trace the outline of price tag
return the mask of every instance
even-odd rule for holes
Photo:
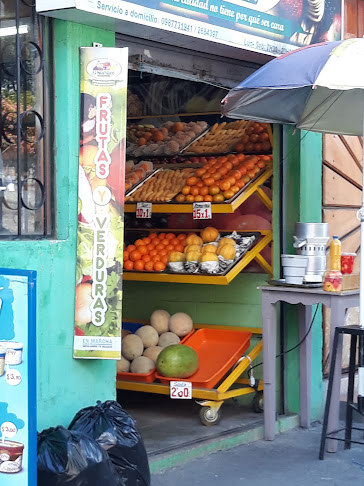
[[[0,429],[1,434],[2,438],[14,438],[17,433],[17,427],[11,422],[5,422],[1,424]]]
[[[170,384],[170,398],[177,399],[192,399],[192,383],[190,382],[171,381]]]
[[[136,218],[151,218],[152,214],[152,203],[139,202],[137,203],[136,214]]]
[[[12,386],[15,386],[20,384],[22,380],[22,377],[20,372],[14,369],[8,369],[5,374],[5,378],[7,383]]]
[[[197,203],[193,203],[193,219],[197,220],[208,219],[212,219],[211,204],[210,202],[195,202]]]

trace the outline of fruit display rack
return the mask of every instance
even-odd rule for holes
[[[228,272],[224,274],[212,275],[197,273],[185,274],[161,272],[148,272],[126,271],[122,274],[125,281],[144,281],[155,282],[178,283],[203,284],[222,285],[228,285],[251,261],[256,260],[265,272],[269,274],[273,274],[271,265],[264,258],[261,253],[263,249],[267,247],[272,241],[273,235],[271,230],[259,230],[261,237],[253,247],[244,254]],[[239,231],[242,236],[244,233]],[[246,233],[253,233],[250,231]]]
[[[222,213],[225,214],[229,214],[234,213],[237,208],[253,194],[256,193],[269,210],[272,210],[272,203],[261,188],[262,185],[272,176],[273,172],[272,166],[269,164],[261,174],[245,187],[233,198],[229,202],[211,203],[211,210],[212,214]],[[152,206],[152,213],[193,213],[193,203],[176,203],[172,201],[168,203],[154,203]],[[130,213],[135,213],[137,208],[137,203],[126,203],[124,209],[125,212]]]

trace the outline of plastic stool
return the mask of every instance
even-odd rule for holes
[[[356,367],[356,356],[357,342],[359,337],[359,344],[364,350],[364,329],[357,326],[348,326],[344,327],[336,327],[335,332],[332,351],[332,356],[329,375],[328,389],[325,408],[320,448],[319,459],[323,461],[326,439],[331,439],[345,442],[345,449],[351,449],[351,443],[361,444],[364,445],[364,442],[352,440],[352,430],[364,431],[364,428],[352,427],[353,417],[353,411],[355,410],[359,413],[364,416],[363,412],[358,410],[358,406],[353,402],[354,390],[354,382]],[[338,339],[340,334],[351,334],[350,351],[350,356],[348,382],[348,388],[346,406],[346,412],[345,427],[339,429],[331,432],[327,433],[328,421],[333,385],[334,373],[336,360],[338,357],[341,361],[342,356],[337,356]],[[336,434],[345,430],[345,438],[336,437]]]

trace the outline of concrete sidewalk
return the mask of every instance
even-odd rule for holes
[[[339,443],[339,451],[334,454],[326,453],[323,462],[318,459],[319,448],[322,428],[321,424],[315,424],[309,429],[295,429],[281,434],[272,442],[261,440],[241,445],[231,449],[217,452],[170,469],[152,475],[152,486],[237,486],[248,483],[254,486],[314,486],[319,485],[342,486],[355,486],[364,485],[364,446],[353,444],[350,450],[343,450],[343,443]],[[357,440],[363,437],[362,433],[357,432],[353,437]]]

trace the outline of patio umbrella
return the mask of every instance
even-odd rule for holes
[[[222,101],[222,113],[230,118],[249,119],[262,122],[291,124],[300,129],[324,133],[348,135],[363,135],[364,131],[364,38],[355,38],[346,40],[316,44],[290,52],[269,62],[230,91]],[[358,409],[364,411],[364,352],[359,354],[359,380]],[[360,262],[360,292],[359,325],[364,328],[364,255]],[[361,222],[361,248],[364,248],[364,192],[362,192],[362,208],[358,212],[358,218]],[[363,175],[362,189],[364,187],[364,170]]]

